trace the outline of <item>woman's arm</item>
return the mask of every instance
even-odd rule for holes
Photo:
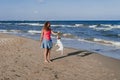
[[[43,39],[43,28],[41,31],[40,42],[40,46]]]
[[[57,35],[59,33],[55,32],[54,33],[51,29],[51,33],[54,35]]]

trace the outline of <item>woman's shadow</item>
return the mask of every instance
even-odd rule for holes
[[[67,57],[73,56],[78,55],[76,56],[84,57],[89,55],[93,53],[94,52],[82,51],[75,51],[77,52],[73,52],[66,54],[68,55],[58,57],[51,60],[53,61],[59,59],[61,59]]]

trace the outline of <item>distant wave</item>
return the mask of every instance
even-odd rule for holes
[[[102,30],[103,31],[108,31],[114,29],[120,29],[120,25],[115,25],[105,24],[101,24],[99,25],[89,25],[89,28],[91,28],[98,31]]]
[[[120,29],[120,25],[113,25],[115,26],[110,26],[111,28],[115,28]]]
[[[98,26],[96,25],[90,25],[89,28],[96,28]]]
[[[19,30],[0,30],[0,33],[21,33],[23,31]]]
[[[44,26],[44,24],[42,23],[0,23],[0,24],[5,25],[12,25],[25,26]],[[67,24],[51,24],[52,27],[83,27],[84,24],[75,24],[71,25]]]
[[[102,39],[92,38],[88,39],[84,39],[86,40],[99,43],[104,45],[108,45],[120,47],[120,42],[115,41],[111,41]]]
[[[78,41],[86,41],[84,42],[88,41],[87,42],[89,41],[102,44],[104,45],[108,45],[120,47],[120,42],[114,41],[110,41],[102,39],[95,38],[83,39],[79,38],[76,36],[69,33],[66,33],[62,34],[63,37],[73,39],[78,39]]]
[[[6,30],[0,30],[0,33],[8,33],[8,31]]]
[[[71,25],[65,25],[61,24],[57,25],[59,24],[50,25],[53,27],[74,27]]]
[[[31,26],[43,26],[45,24],[35,23],[16,23],[16,25],[21,25],[28,26],[26,25]]]
[[[85,25],[83,24],[75,24],[75,27],[83,27]]]
[[[113,25],[109,24],[99,24],[102,26],[111,27]]]
[[[90,38],[90,39],[82,39],[82,38],[76,38],[76,37],[73,38],[71,34],[63,34],[66,35],[65,37],[62,37],[67,40],[74,40],[74,39],[76,40],[76,39],[81,42],[82,41],[82,42],[88,42],[88,43],[97,43],[102,45],[106,45],[106,46],[114,46],[120,48],[120,42],[117,42],[117,41],[108,41],[108,40],[104,40],[104,39]],[[67,36],[67,37],[66,37]]]
[[[120,29],[120,25],[104,24],[93,24],[95,25],[87,24],[81,24],[77,23],[79,24],[51,24],[52,27],[85,27],[89,26],[87,27],[92,28],[96,30],[102,30],[107,31],[113,29]],[[12,25],[25,26],[44,26],[44,23],[0,23],[0,25]]]
[[[120,34],[117,35],[120,37]]]
[[[35,34],[40,34],[41,32],[42,31],[33,30],[29,30],[28,33]]]
[[[22,33],[26,31],[19,30],[0,30],[0,33]],[[41,32],[42,31],[33,30],[29,30],[25,32],[32,34],[40,34]]]

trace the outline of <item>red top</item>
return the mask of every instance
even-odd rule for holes
[[[51,30],[46,31],[48,30],[44,30],[43,33],[43,38],[48,39],[46,40],[51,40]]]

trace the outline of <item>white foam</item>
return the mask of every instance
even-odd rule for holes
[[[8,31],[6,30],[0,30],[0,33],[8,33]]]
[[[106,28],[100,27],[102,28],[94,28],[95,30],[100,31],[100,30],[107,31],[111,30],[113,28]]]
[[[96,25],[90,25],[89,28],[96,28],[98,26]]]
[[[61,24],[57,25],[55,24],[50,26],[55,27],[75,27],[72,25],[63,25]]]
[[[90,25],[89,28],[93,28],[94,30],[101,31],[99,30],[107,31],[113,29],[120,29],[120,25],[116,25],[106,24],[100,24],[100,26],[98,28],[97,25]]]
[[[65,33],[65,34],[62,35],[64,36],[68,36],[73,35],[69,33]]]
[[[113,45],[116,46],[120,47],[120,42],[115,41],[111,41],[100,39],[94,38],[93,41],[98,42],[105,44]]]
[[[118,28],[116,29],[120,28],[120,25],[103,25],[103,26],[113,29]]]
[[[94,30],[101,31],[99,30],[107,31],[112,29],[112,27],[97,27],[97,25],[90,25],[89,28],[93,28]],[[111,26],[109,25],[104,25],[107,26]]]
[[[81,38],[77,39],[79,41],[89,42],[91,42],[84,39],[79,39]]]
[[[19,33],[23,31],[20,30],[0,30],[0,33]]]
[[[111,28],[115,28],[119,29],[120,27],[120,25],[113,25],[115,26],[111,26]]]
[[[83,24],[75,24],[75,27],[83,27]]]
[[[115,46],[120,48],[120,42],[114,41],[110,41],[102,39],[93,38],[92,40],[89,40],[81,39],[80,38],[76,40],[81,41],[91,43],[96,43],[104,45],[108,46],[106,45],[111,46]]]
[[[117,35],[120,37],[120,34]]]
[[[120,42],[112,42],[113,45],[118,46],[120,47]]]
[[[9,32],[16,33],[18,33],[22,31],[20,30],[9,30]]]
[[[105,26],[110,27],[113,25],[109,24],[101,24],[101,26]]]
[[[42,31],[33,30],[29,30],[28,33],[35,34],[40,34],[41,32]]]
[[[18,25],[24,25],[35,26],[43,26],[45,24],[35,23],[15,23]]]
[[[43,26],[45,24],[36,23],[32,23],[28,25],[35,26]]]
[[[103,31],[107,31],[113,29],[120,29],[120,25],[115,25],[105,24],[101,24],[100,27],[97,27],[97,25],[90,25],[89,28],[92,28],[98,31],[103,30]]]

